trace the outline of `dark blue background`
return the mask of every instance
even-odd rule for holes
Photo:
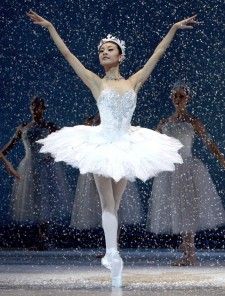
[[[204,23],[192,30],[179,31],[163,59],[159,62],[151,77],[139,93],[138,105],[133,118],[133,124],[151,128],[155,128],[160,119],[168,116],[172,113],[173,109],[169,96],[171,87],[176,80],[184,78],[188,80],[193,92],[193,97],[190,103],[190,111],[204,122],[208,132],[224,153],[224,130],[225,124],[224,105],[224,96],[225,92],[223,75],[224,65],[224,42],[223,19],[224,12],[223,1],[194,0],[178,1],[127,1],[104,0],[30,1],[1,0],[1,51],[0,55],[1,61],[0,111],[1,117],[0,133],[1,137],[0,146],[4,145],[14,133],[17,126],[21,123],[30,120],[28,104],[32,95],[43,95],[48,103],[47,118],[60,126],[70,126],[82,123],[86,117],[96,112],[96,106],[89,90],[83,84],[64,60],[54,45],[45,29],[31,23],[25,14],[30,8],[52,21],[66,43],[86,67],[102,76],[103,74],[98,62],[97,46],[100,39],[110,33],[126,41],[127,51],[127,58],[121,70],[125,78],[142,67],[157,45],[173,23],[186,17],[198,13],[198,19]],[[225,187],[224,183],[225,173],[215,159],[203,145],[199,139],[195,144],[195,154],[207,164],[220,195],[225,203]],[[0,205],[0,223],[6,223],[9,219],[8,211],[10,202],[11,185],[13,180],[4,170],[2,165],[0,171],[2,181],[0,191],[1,200]],[[23,146],[20,144],[9,156],[16,167],[24,155]],[[138,182],[143,201],[145,207],[150,194],[151,180],[145,184]],[[71,185],[75,187],[77,170],[68,169]]]

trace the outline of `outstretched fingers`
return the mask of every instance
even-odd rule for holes
[[[188,22],[193,20],[194,22],[197,16],[197,15],[198,14],[194,15],[190,17],[185,19],[185,21],[187,21]]]
[[[30,16],[35,17],[36,16],[37,17],[41,17],[31,9],[26,13],[26,14]]]
[[[32,10],[28,10],[30,11],[26,13],[27,15],[34,24],[36,24],[40,25],[44,27],[48,27],[50,23],[50,22],[39,15]]]
[[[200,24],[199,23],[196,19],[197,15],[195,15],[193,16],[188,18],[180,22],[180,28],[188,29],[192,29],[194,25]]]
[[[36,21],[37,20],[37,16],[31,11],[27,12],[26,14],[32,21]]]

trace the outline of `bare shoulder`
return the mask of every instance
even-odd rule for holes
[[[137,93],[140,89],[143,84],[142,81],[138,81],[138,76],[140,72],[139,70],[138,72],[132,75],[126,80],[127,82],[128,83],[129,83],[131,89],[132,89]]]
[[[199,126],[203,125],[202,121],[198,118],[196,116],[190,115],[189,118],[189,122],[194,125]]]

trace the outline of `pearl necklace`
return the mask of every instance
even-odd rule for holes
[[[115,80],[116,81],[124,79],[125,78],[121,76],[119,77],[105,76],[104,78],[107,80]]]

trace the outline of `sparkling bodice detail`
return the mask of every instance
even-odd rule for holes
[[[195,133],[193,128],[191,124],[186,122],[169,122],[164,125],[162,129],[162,132],[167,135],[171,137],[173,137],[179,140],[183,145],[183,147],[179,150],[179,154],[184,158],[191,157],[192,155],[192,149]]]
[[[101,127],[103,131],[112,135],[120,135],[126,133],[130,127],[131,123],[131,119],[136,106],[136,94],[134,90],[129,90],[121,94],[115,90],[109,89],[104,89],[101,93],[97,101],[97,104],[99,111],[101,119]]]

